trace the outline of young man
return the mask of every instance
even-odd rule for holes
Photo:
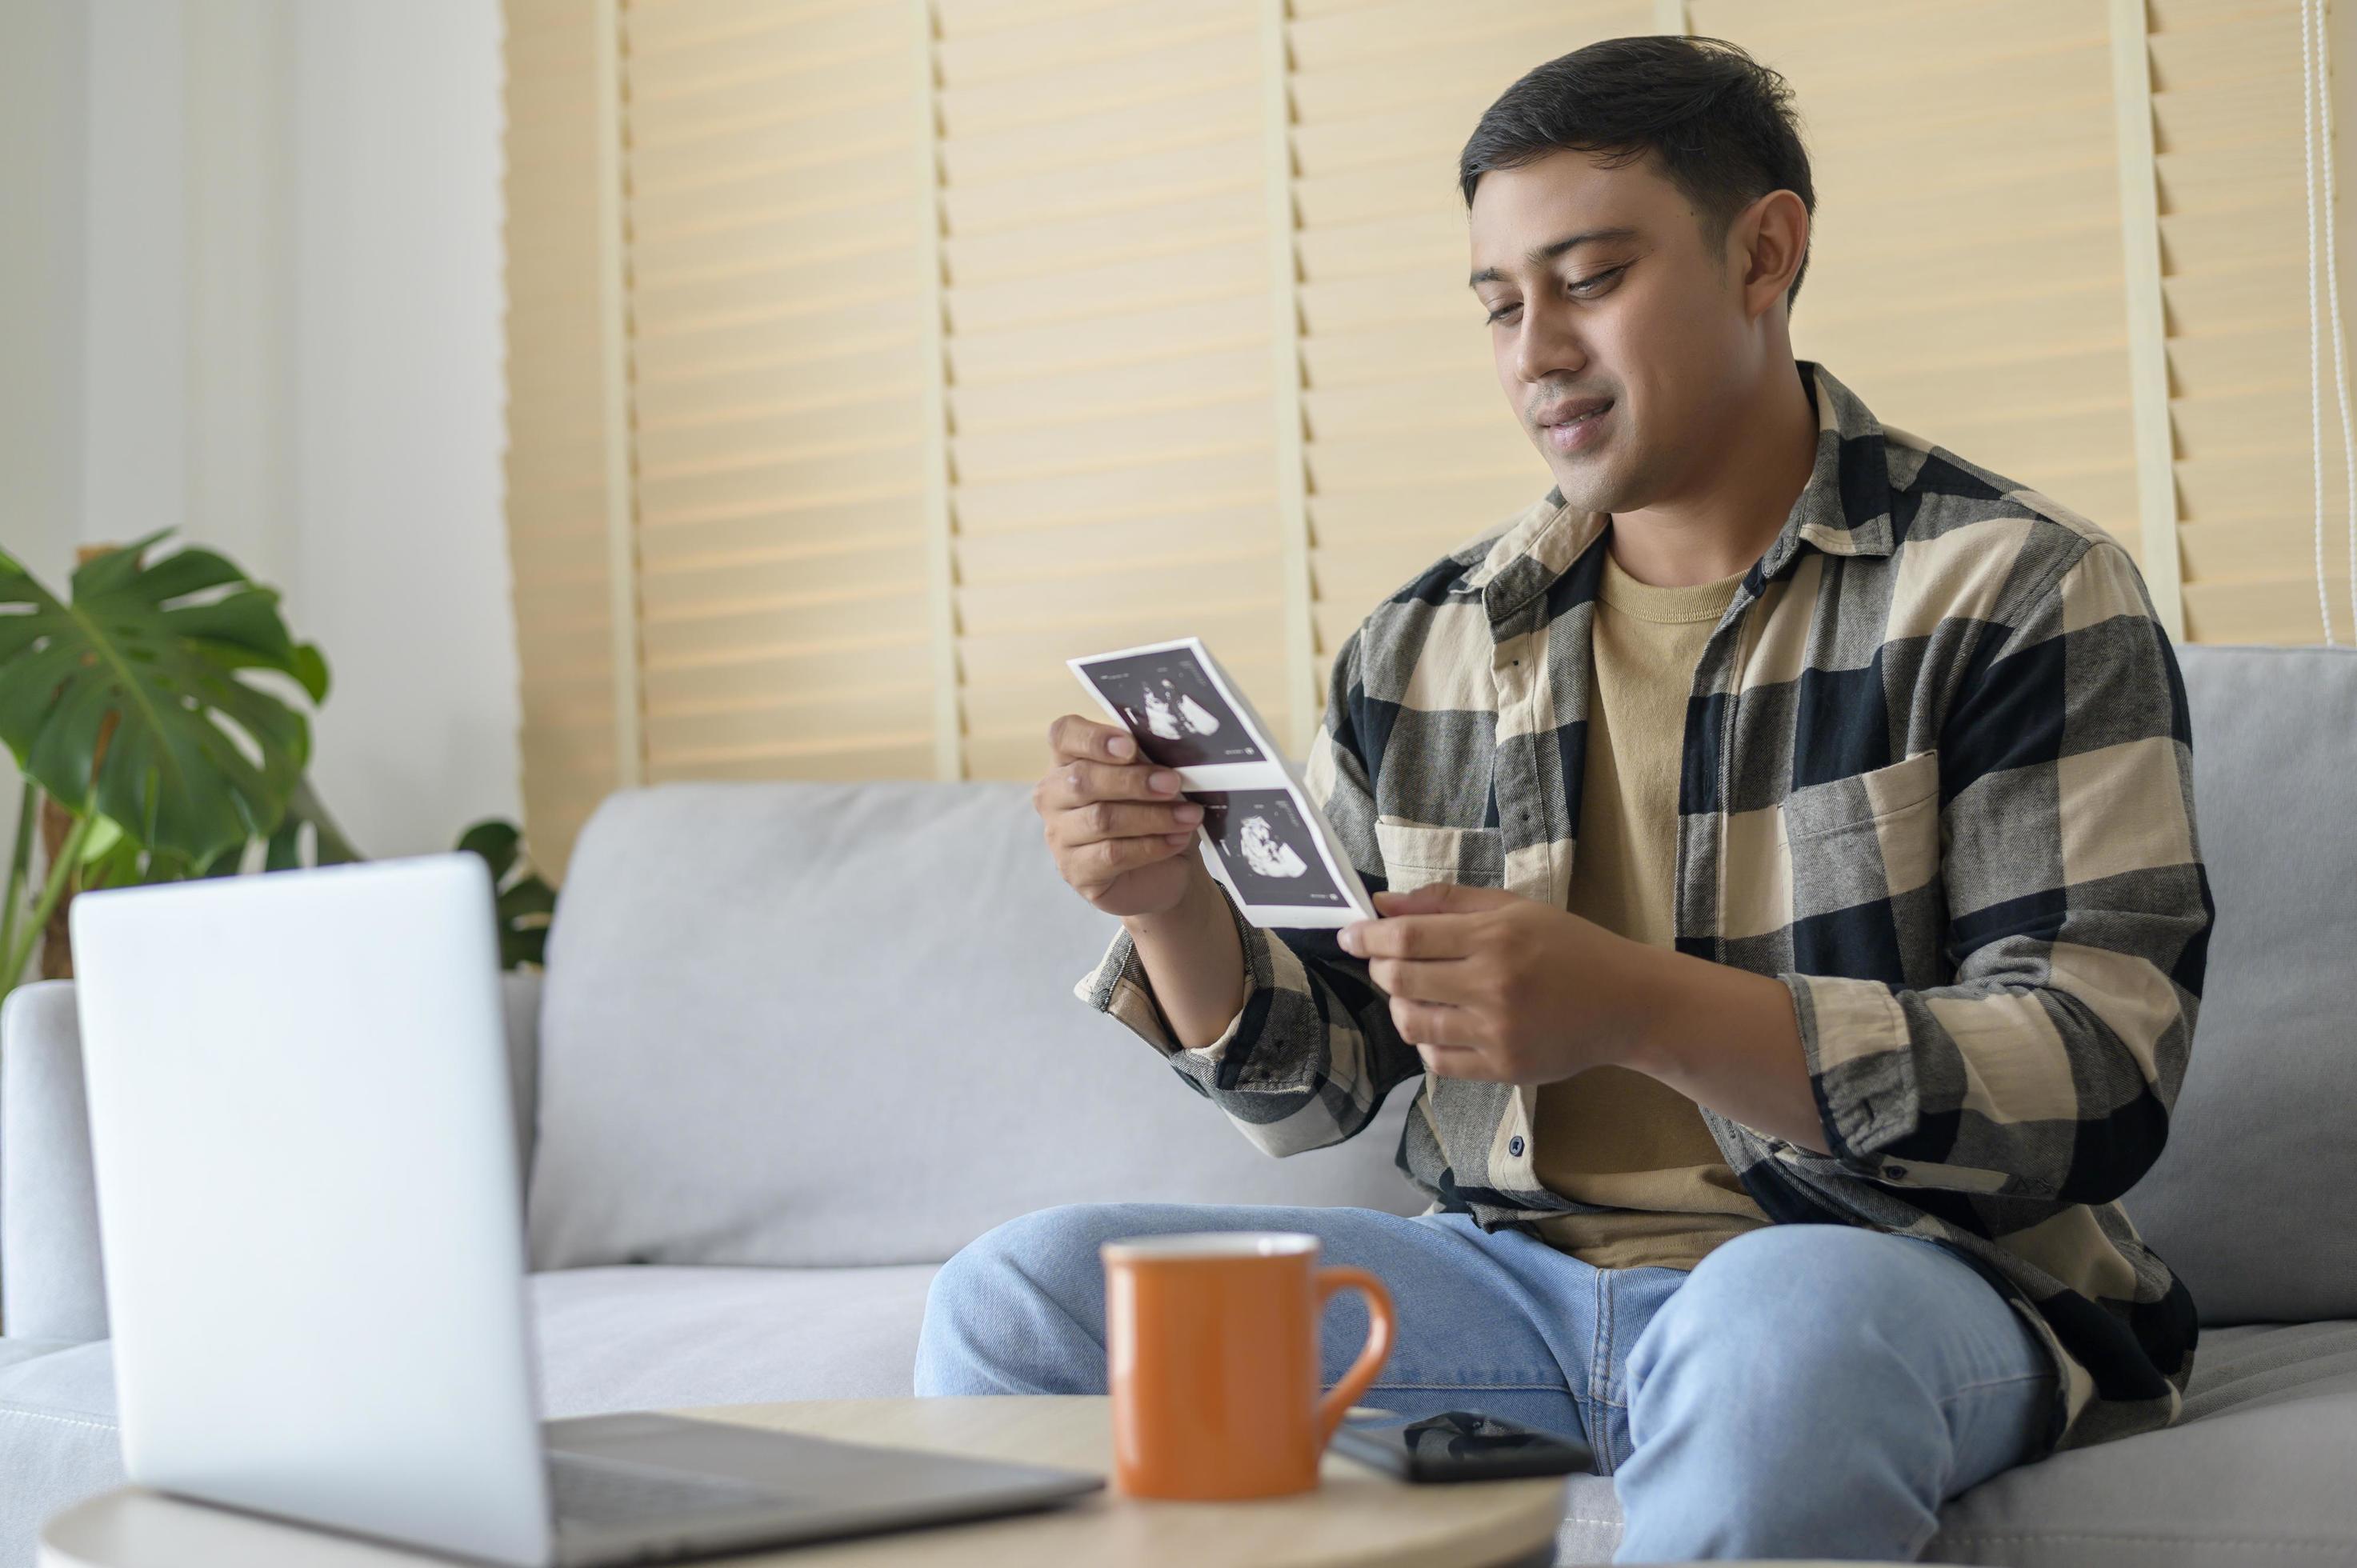
[[[1391,1283],[1404,1332],[1371,1403],[1414,1412],[1468,1406],[1587,1434],[1625,1506],[1622,1562],[1784,1555],[1913,1558],[1944,1498],[2029,1458],[2170,1422],[2191,1362],[2193,1305],[2115,1205],[2158,1153],[2190,1047],[2212,911],[2193,831],[2188,727],[2173,658],[2129,558],[2101,531],[2040,495],[1878,423],[1854,393],[1791,353],[1786,322],[1806,259],[1813,194],[1782,81],[1728,45],[1658,37],[1605,42],[1534,70],[1487,112],[1461,156],[1473,271],[1502,390],[1557,480],[1544,501],[1401,588],[1340,650],[1308,781],[1385,914],[1331,938],[1243,925],[1189,846],[1198,814],[1115,729],[1068,716],[1036,799],[1062,875],[1126,928],[1082,993],[1146,1038],[1262,1147],[1281,1155],[1352,1136],[1396,1084],[1421,1078],[1399,1162],[1435,1201],[1428,1214],[1101,1206],[1053,1210],[1003,1227],[954,1259],[935,1284],[917,1371],[925,1392],[1086,1391],[1104,1386],[1099,1242],[1120,1233],[1227,1228],[1304,1230]]]

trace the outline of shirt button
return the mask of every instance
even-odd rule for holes
[[[1520,1135],[1512,1135],[1509,1140],[1508,1150],[1511,1156],[1518,1158],[1523,1155],[1525,1146],[1525,1140]]]
[[[1885,1165],[1883,1172],[1886,1178],[1896,1181],[1904,1179],[1908,1175],[1907,1167],[1901,1165],[1893,1164]]]

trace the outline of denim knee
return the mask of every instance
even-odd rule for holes
[[[931,1283],[916,1359],[915,1381],[918,1393],[1103,1392],[1103,1283],[1097,1247],[1123,1229],[1120,1205],[1070,1205],[1039,1211],[1003,1223],[968,1244],[944,1264]]]
[[[999,1224],[967,1244],[943,1264],[931,1283],[928,1310],[955,1309],[970,1298],[1003,1287],[1010,1278],[1063,1278],[1083,1261],[1093,1267],[1102,1225],[1092,1222],[1102,1209],[1112,1206],[1065,1205],[1032,1212]]]
[[[1744,1234],[1711,1251],[1652,1320],[1630,1353],[1631,1401],[1640,1399],[1645,1380],[1666,1363],[1709,1365],[1709,1380],[1727,1393],[1773,1397],[1776,1383],[1810,1380],[1829,1362],[1853,1367],[1871,1359],[1878,1336],[1872,1313],[1857,1309],[1886,1288],[1892,1237],[1841,1225],[1775,1225]]]

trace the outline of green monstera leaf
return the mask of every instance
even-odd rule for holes
[[[0,553],[0,736],[29,779],[78,817],[96,812],[148,854],[199,871],[249,841],[276,832],[302,780],[311,742],[304,715],[244,676],[251,670],[274,671],[294,680],[316,704],[327,694],[328,671],[317,647],[294,641],[278,611],[278,597],[216,553],[193,548],[145,562],[161,532],[91,559],[73,572],[70,602],[61,602],[11,557]]]
[[[457,842],[457,851],[476,854],[486,861],[495,888],[495,916],[503,970],[544,965],[547,937],[557,894],[532,865],[519,828],[503,819],[488,819],[469,826]]]

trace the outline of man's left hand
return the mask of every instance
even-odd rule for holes
[[[1343,950],[1367,959],[1372,978],[1391,996],[1390,1014],[1403,1038],[1416,1046],[1428,1069],[1440,1076],[1531,1084],[1564,1079],[1595,1066],[1620,1063],[1633,1050],[1643,1025],[1642,977],[1651,974],[1655,951],[1555,907],[1503,891],[1435,883],[1409,893],[1376,895],[1383,920],[1357,922],[1339,933]]]

